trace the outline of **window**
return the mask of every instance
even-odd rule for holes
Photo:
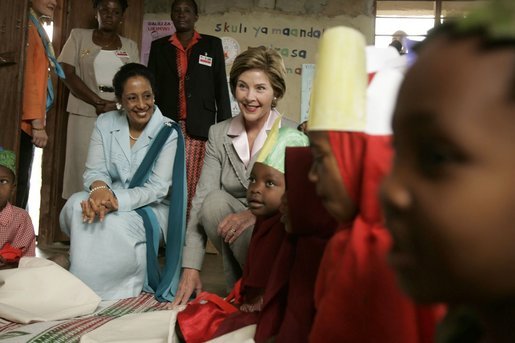
[[[449,18],[457,18],[465,16],[472,9],[486,2],[482,0],[478,1],[471,0],[465,1],[407,1],[377,0],[376,13],[375,42],[375,46],[380,47],[387,47],[392,41],[392,37],[395,32],[399,30],[403,31],[407,34],[407,38],[411,40],[422,41],[425,37],[428,30],[434,27],[436,22],[435,18],[440,18],[438,22],[442,22]]]

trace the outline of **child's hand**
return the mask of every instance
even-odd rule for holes
[[[249,303],[245,303],[241,305],[239,309],[240,309],[241,312],[258,312],[262,310],[263,304],[263,298],[262,296],[258,296],[253,302]]]

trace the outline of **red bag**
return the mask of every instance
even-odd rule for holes
[[[188,343],[199,343],[204,342],[212,338],[220,325],[225,319],[233,313],[240,311],[231,302],[239,297],[239,293],[241,280],[239,280],[234,287],[230,294],[224,299],[213,293],[203,292],[198,295],[194,300],[189,303],[185,309],[177,314],[177,321],[185,341]]]

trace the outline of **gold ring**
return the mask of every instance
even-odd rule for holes
[[[233,227],[230,231],[233,235],[234,235],[236,231],[235,230]]]

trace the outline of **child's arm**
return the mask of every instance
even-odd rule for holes
[[[262,310],[263,306],[263,297],[264,296],[260,295],[251,300],[252,301],[244,302],[240,307],[240,311],[245,312],[258,312]]]
[[[13,224],[16,226],[16,231],[15,236],[12,241],[11,245],[22,250],[22,257],[27,256],[31,257],[35,256],[35,246],[36,240],[33,225],[31,219],[29,215],[25,210],[19,208],[15,208]]]
[[[264,289],[255,287],[245,287],[243,297],[243,302],[240,306],[240,311],[245,312],[257,312],[262,310],[263,306],[263,299]]]

